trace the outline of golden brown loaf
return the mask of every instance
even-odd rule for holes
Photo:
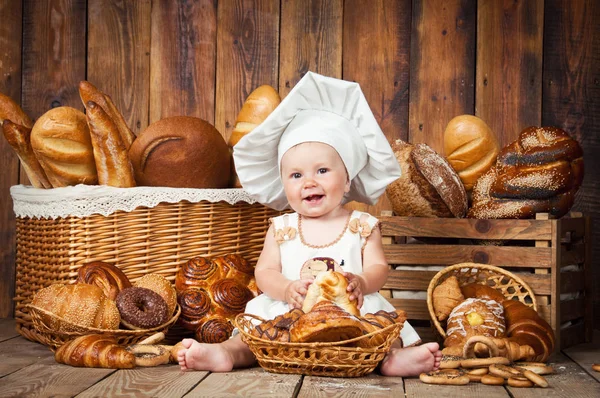
[[[451,276],[435,287],[432,293],[432,303],[436,318],[440,321],[446,320],[454,308],[463,301],[465,298],[462,293],[458,280],[455,276]]]
[[[196,332],[196,336],[199,341],[212,342],[218,342],[228,339],[233,328],[232,322],[236,315],[243,312],[248,301],[257,296],[258,292],[254,277],[254,267],[239,255],[235,254],[221,256],[209,257],[196,256],[182,265],[176,275],[175,284],[179,303],[181,307],[181,315],[178,321],[183,327]]]
[[[506,331],[503,306],[499,302],[492,300],[486,300],[474,298],[469,298],[464,301],[454,308],[447,321],[447,337],[444,342],[445,347],[455,346],[458,345],[462,347],[466,343],[467,339],[473,336],[483,336],[500,338],[505,336]]]
[[[486,123],[481,119],[475,116],[469,115],[461,115],[454,118],[448,123],[444,132],[444,152],[447,159],[450,164],[458,174],[462,181],[466,191],[472,190],[474,184],[478,177],[491,168],[494,164],[500,148],[495,135]]]
[[[459,177],[446,160],[425,144],[412,145],[401,140],[397,140],[393,143],[392,148],[402,170],[402,176],[388,186],[386,192],[391,203],[395,215],[404,216],[433,217],[465,217],[468,205],[466,192]]]
[[[505,296],[501,292],[490,286],[485,285],[478,283],[474,282],[461,286],[460,288],[465,298],[476,298],[486,300],[493,300],[501,303],[505,300]]]
[[[32,185],[37,188],[53,188],[47,177],[45,172],[36,157],[31,146],[30,140],[31,128],[20,125],[6,119],[2,124],[3,132],[6,139],[13,149],[19,158],[24,169]]]
[[[136,137],[126,124],[126,123],[122,115],[116,107],[110,97],[99,90],[92,84],[87,81],[81,81],[79,85],[79,91],[81,100],[87,111],[89,111],[88,101],[89,103],[91,101],[100,106],[107,116],[117,129],[122,143],[127,151]]]
[[[38,291],[32,301],[32,305],[47,311],[64,320],[76,325],[101,329],[117,329],[120,321],[120,316],[115,302],[107,298],[98,286],[87,284],[73,284],[69,285],[59,284],[54,284]],[[45,323],[52,329],[58,331],[71,331],[70,326],[53,317],[44,317]]]
[[[56,362],[76,367],[126,369],[135,367],[135,355],[116,343],[116,338],[102,334],[92,334],[90,335],[84,335],[68,341],[59,347],[55,353],[55,358]]]
[[[60,187],[80,184],[97,185],[97,175],[93,149],[86,117],[80,110],[64,106],[51,109],[41,116],[35,123],[31,132],[31,145],[37,158],[53,187]]]
[[[501,150],[498,156],[496,165],[478,179],[473,190],[473,203],[468,215],[472,218],[533,218],[535,213],[546,212],[556,217],[560,217],[567,213],[574,203],[575,195],[583,180],[583,153],[579,144],[564,131],[553,127],[528,127],[521,132],[518,139]]]
[[[230,170],[230,154],[226,142],[213,125],[199,118],[184,116],[167,117],[154,123],[149,126],[138,136],[129,149],[129,154],[133,167],[137,184],[141,186],[158,186],[184,188],[225,188],[229,186]]]
[[[251,334],[259,338],[273,341],[288,342],[290,341],[290,327],[305,313],[300,309],[295,308],[283,314],[278,316],[271,320],[266,321],[258,325],[252,330]]]
[[[302,306],[303,312],[309,312],[315,304],[321,301],[331,301],[341,307],[347,312],[355,316],[360,316],[360,312],[357,306],[357,299],[350,301],[349,298],[351,293],[347,291],[348,282],[345,276],[338,272],[332,270],[319,273],[309,288]]]
[[[257,126],[264,121],[269,114],[279,105],[281,99],[277,91],[272,87],[268,85],[262,85],[250,93],[237,116],[234,127],[228,142],[230,149],[237,144],[241,138],[253,130]],[[241,185],[237,177],[232,161],[232,186],[241,188]]]
[[[76,283],[81,283],[92,284],[98,286],[107,298],[114,301],[119,292],[125,288],[132,286],[126,275],[116,266],[102,261],[96,261],[85,264],[79,268]]]
[[[297,321],[292,324],[290,328],[290,342],[336,342],[350,339],[362,336],[366,333],[362,324],[361,320],[357,317],[348,313],[339,306],[330,301],[320,301],[314,305],[311,311],[299,317]]]
[[[103,109],[93,101],[87,102],[87,120],[90,132],[98,178],[98,184],[124,188],[132,187],[136,186],[132,165],[128,155],[127,146],[123,141],[116,126]]]
[[[29,117],[13,99],[6,95],[0,93],[0,127],[4,120],[9,120],[17,125],[21,125],[30,128],[34,125]]]
[[[134,285],[138,287],[143,287],[151,290],[159,294],[165,301],[167,305],[169,317],[173,316],[177,303],[177,294],[174,285],[162,275],[154,273],[150,274],[146,274],[136,281]]]

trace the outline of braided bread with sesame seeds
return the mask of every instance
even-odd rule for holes
[[[579,144],[564,131],[554,127],[528,127],[522,131],[517,140],[504,148],[498,156],[496,165],[478,179],[473,189],[472,204],[468,214],[470,218],[490,219],[509,218],[533,218],[536,213],[546,212],[556,217],[560,217],[567,213],[574,203],[575,195],[583,180],[583,153]]]

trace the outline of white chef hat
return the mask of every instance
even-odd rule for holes
[[[285,152],[294,146],[306,142],[318,142],[327,144],[336,149],[345,165],[351,182],[350,190],[345,196],[345,201],[355,200],[367,204],[374,204],[388,185],[401,176],[401,169],[387,140],[376,120],[358,84],[308,72],[264,121],[236,144],[233,153],[236,172],[243,188],[259,202],[275,209],[282,210],[288,207],[280,174],[280,162]]]

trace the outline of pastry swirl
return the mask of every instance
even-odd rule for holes
[[[226,278],[218,281],[212,285],[212,292],[215,303],[219,304],[225,309],[234,312],[239,313],[244,311],[246,304],[253,296],[249,289],[246,286],[235,280],[230,278]]]
[[[209,258],[198,256],[189,260],[181,266],[180,270],[177,273],[175,280],[176,290],[181,291],[189,287],[202,286],[205,282],[218,273],[219,269],[216,263]]]
[[[226,340],[230,337],[232,332],[234,328],[230,322],[223,318],[215,317],[210,319],[203,323],[201,327],[198,328],[195,335],[198,341],[206,343],[218,343],[222,342]]]

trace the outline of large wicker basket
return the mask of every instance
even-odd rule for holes
[[[225,201],[214,202],[206,200],[192,202],[184,200],[176,203],[163,202],[144,207],[137,207],[123,211],[119,210],[106,215],[100,214],[77,216],[43,217],[45,215],[23,216],[21,209],[24,204],[35,210],[40,201],[58,201],[52,196],[67,188],[41,190],[20,186],[11,188],[16,216],[16,259],[15,316],[18,333],[31,340],[49,344],[49,338],[34,327],[28,305],[37,291],[54,283],[72,283],[76,280],[78,270],[82,265],[92,261],[104,261],[118,266],[132,282],[149,273],[160,274],[173,281],[180,265],[195,256],[213,256],[238,253],[251,263],[255,263],[260,253],[269,224],[269,219],[282,213],[251,201],[238,201],[232,204]],[[111,200],[118,201],[120,195],[134,196],[137,188],[117,189],[109,190],[105,187],[90,187],[92,197],[96,188]],[[28,202],[29,192],[40,193],[46,195],[40,199],[34,198]],[[77,197],[78,203],[85,207],[86,198]],[[243,190],[225,190],[235,192],[238,198],[245,197],[237,192]],[[196,194],[196,190],[185,190]],[[145,191],[153,189],[145,186]]]
[[[432,323],[436,331],[442,339],[446,339],[446,334],[444,326],[440,323],[435,315],[433,304],[433,290],[450,276],[456,276],[460,286],[466,285],[470,283],[477,283],[489,286],[499,291],[508,299],[518,300],[531,307],[537,311],[537,306],[534,294],[531,288],[520,278],[516,275],[508,271],[498,267],[484,264],[474,263],[461,263],[455,265],[449,266],[439,271],[432,279],[429,284],[427,292],[427,303],[428,309]]]
[[[261,318],[250,314],[239,314],[235,319],[234,323],[240,332],[244,341],[256,357],[260,366],[269,372],[278,373],[336,377],[360,377],[372,372],[389,351],[392,343],[397,339],[402,328],[401,324],[395,324],[363,336],[348,340],[338,342],[320,343],[299,343],[271,341],[259,338],[251,334],[256,325],[265,321]],[[376,336],[384,336],[384,342],[369,348],[353,347],[359,340],[371,340]]]

